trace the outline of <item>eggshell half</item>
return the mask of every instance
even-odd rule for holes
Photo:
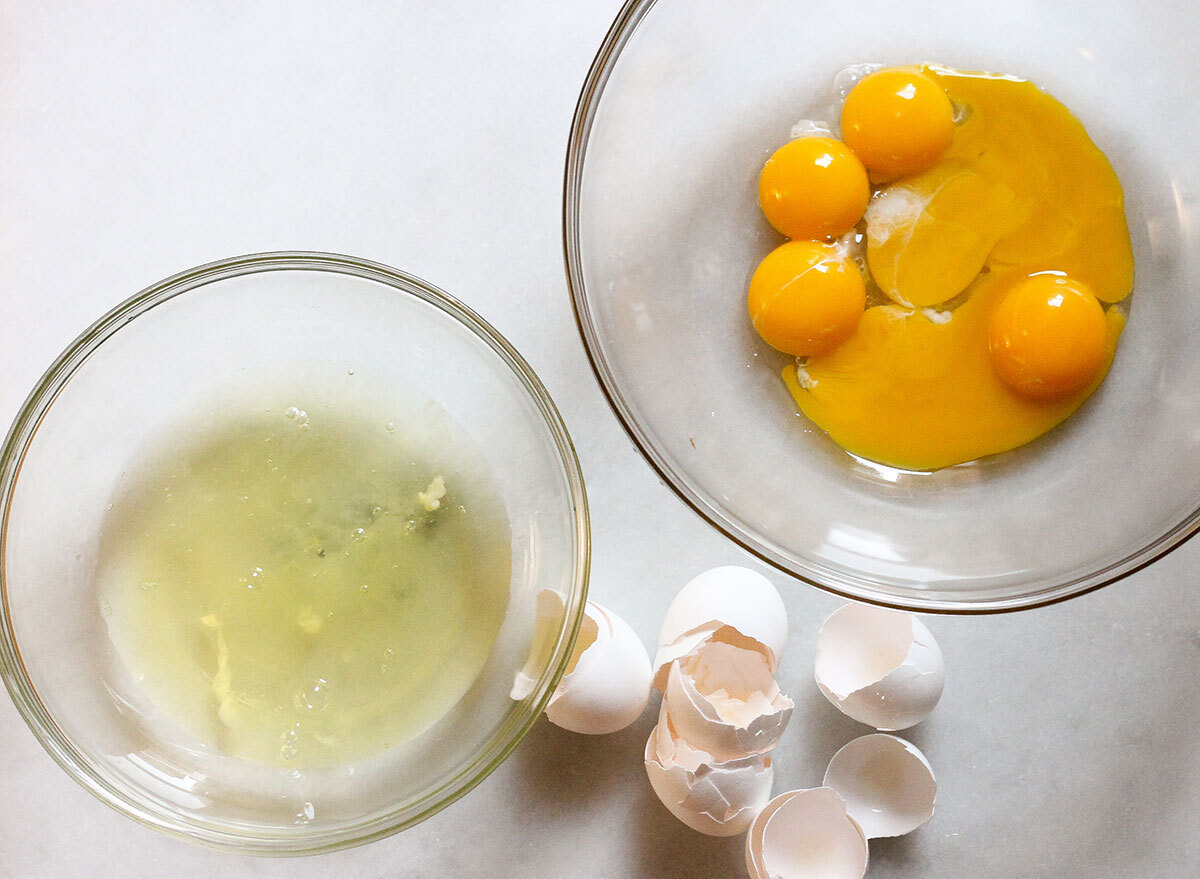
[[[841,748],[831,760],[823,784],[838,791],[845,800],[847,812],[861,827],[868,838],[899,836],[910,832],[930,820],[934,814],[937,786],[932,770],[926,758],[913,744],[895,736],[879,733],[856,738]]]
[[[820,690],[832,704],[848,716],[881,730],[901,730],[920,722],[934,709],[942,694],[945,678],[943,654],[931,633],[918,618],[909,613],[857,604],[847,604],[829,617],[818,634],[815,667],[815,680]]]
[[[782,694],[762,653],[719,641],[708,641],[703,648],[671,664],[664,701],[675,729],[691,745],[708,753],[718,760],[728,760],[769,750],[777,744],[792,714],[793,702]]]
[[[779,593],[769,580],[758,572],[739,566],[722,566],[705,571],[695,577],[682,588],[669,605],[659,635],[659,646],[672,645],[683,636],[707,627],[731,626],[743,635],[756,640],[770,649],[774,656],[773,669],[777,664],[786,645],[788,631],[785,606]]]
[[[651,667],[647,651],[635,632],[618,615],[590,601],[585,606],[583,624],[568,669],[547,705],[546,716],[553,723],[570,731],[587,734],[607,734],[623,729],[639,717],[650,698]]]
[[[863,879],[868,861],[867,839],[860,827],[847,813],[845,800],[829,786],[784,793],[772,800],[760,813],[751,826],[746,841],[746,864],[752,879]]]
[[[534,628],[529,655],[523,668],[515,676],[510,698],[519,701],[527,697],[536,688],[538,671],[544,667],[550,656],[565,613],[565,600],[562,594],[554,590],[544,589],[536,595]],[[577,661],[581,642],[585,640],[586,617],[579,635],[571,662]]]
[[[644,756],[646,771],[653,790],[669,811],[690,828],[710,836],[732,836],[745,831],[769,799],[773,776],[771,758],[758,754],[722,762],[682,740],[672,726],[665,704],[660,713],[659,721],[648,739]]]
[[[781,794],[773,799],[761,810],[752,823],[747,833],[745,845],[745,855],[747,870],[751,879],[766,878],[767,874],[762,861],[762,845],[763,829],[773,813],[785,803],[802,792],[798,789]]]
[[[579,633],[564,675],[547,704],[546,715],[554,724],[572,731],[587,734],[603,734],[618,731],[640,717],[649,699],[651,671],[648,655],[643,644],[626,622],[609,610],[589,600],[585,605]],[[554,590],[544,590],[537,596],[535,625],[529,661],[515,676],[510,695],[515,700],[526,698],[536,686],[535,674],[542,666],[562,623],[565,607],[563,596]]]

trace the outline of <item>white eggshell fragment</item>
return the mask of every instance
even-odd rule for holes
[[[654,660],[654,676],[652,684],[655,689],[665,692],[671,664],[706,649],[709,643],[718,642],[736,646],[748,651],[752,651],[761,654],[772,674],[776,668],[776,655],[772,649],[753,638],[743,635],[735,627],[711,623],[698,629],[685,633],[672,644],[659,647]]]
[[[848,604],[829,617],[818,634],[814,677],[820,690],[838,709],[852,718],[881,730],[901,730],[920,722],[934,709],[942,694],[945,678],[943,654],[931,633],[918,618],[909,613],[858,604]]]
[[[831,760],[824,778],[825,785],[838,791],[845,800],[847,812],[861,827],[868,838],[899,836],[910,832],[930,820],[934,812],[937,787],[930,765],[924,756],[913,744],[895,736],[879,733],[856,738],[840,749]]]
[[[546,715],[551,722],[570,731],[587,734],[606,734],[623,729],[639,717],[649,700],[651,669],[648,655],[643,644],[627,623],[606,608],[589,601],[585,605],[579,633],[565,673],[547,704]],[[548,634],[558,632],[565,611],[563,596],[552,590],[544,590],[537,598],[537,616],[530,661],[516,676],[510,696],[515,699],[526,698],[537,682],[532,676],[537,666],[535,659],[543,649]]]
[[[863,879],[868,861],[867,838],[856,822],[847,814],[845,800],[829,787],[811,789],[787,792],[774,799],[761,811],[749,830],[746,842],[746,862],[751,879]]]
[[[783,793],[771,800],[758,814],[752,823],[747,834],[745,844],[745,857],[748,874],[753,879],[760,877],[768,877],[762,862],[762,843],[763,829],[773,813],[785,803],[804,791],[794,790]]]
[[[701,573],[688,582],[673,599],[667,610],[659,637],[659,646],[670,646],[683,636],[708,628],[731,626],[743,635],[759,642],[771,650],[774,658],[772,668],[776,667],[786,644],[788,631],[785,606],[779,593],[767,578],[753,570],[738,566],[721,566]]]
[[[665,692],[670,667],[673,662],[699,648],[713,637],[715,633],[723,627],[715,621],[710,622],[696,629],[683,634],[670,644],[659,646],[652,663],[653,669],[652,685],[654,689]]]
[[[773,770],[770,757],[757,754],[723,762],[689,744],[673,727],[664,704],[657,724],[648,739],[644,755],[646,771],[653,790],[669,811],[690,828],[710,836],[731,836],[744,832],[770,798]]]
[[[777,744],[792,714],[793,702],[781,693],[765,656],[760,652],[711,639],[702,648],[671,664],[664,702],[674,727],[688,743],[722,761],[770,750]]]
[[[546,716],[553,723],[570,731],[588,734],[607,734],[623,729],[639,717],[649,700],[651,676],[650,662],[646,649],[636,634],[623,619],[601,606],[589,601],[585,606],[585,619],[568,669],[547,705]]]
[[[524,666],[515,676],[510,698],[519,702],[535,690],[539,671],[544,668],[552,652],[566,612],[564,595],[554,590],[544,589],[536,595],[534,628],[529,655]],[[583,636],[582,631],[576,645],[576,651]]]

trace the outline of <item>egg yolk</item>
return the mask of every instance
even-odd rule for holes
[[[1085,285],[1062,276],[1038,275],[1018,284],[999,303],[990,318],[988,340],[992,363],[999,377],[1012,389],[1026,396],[1043,399],[1059,398],[1076,392],[1089,384],[1104,364],[1106,357],[1107,325],[1104,310],[1090,290]]]
[[[1011,208],[1015,196],[1005,184],[992,182],[957,163],[942,163],[926,174],[885,188],[872,202],[867,214],[867,258],[873,279],[885,295],[898,304],[911,307],[933,306],[949,301],[964,291],[981,272],[997,242],[1012,227]]]
[[[857,267],[836,246],[809,241],[793,241],[781,245],[766,256],[751,278],[748,295],[748,307],[753,326],[766,343],[777,349],[796,356],[817,355],[833,349],[853,333],[865,307],[865,285]]]
[[[954,110],[943,86],[933,78],[914,68],[885,68],[865,76],[847,95],[841,115],[842,134],[844,141],[870,171],[880,179],[889,179],[922,171],[934,165],[951,144],[954,133]]]
[[[1109,162],[1067,108],[1032,83],[1011,77],[928,67],[919,72],[964,111],[934,165],[877,187],[865,216],[869,304],[852,333],[837,345],[784,370],[784,380],[801,411],[848,452],[904,469],[931,470],[1014,449],[1051,430],[1077,410],[1107,375],[1125,321],[1123,301],[1133,288],[1133,259],[1121,187]]]
[[[812,136],[791,141],[778,149],[764,165],[759,180],[759,201],[766,218],[781,233],[791,238],[811,239],[840,236],[855,226],[863,216],[870,196],[870,187],[866,171],[859,159],[841,142],[828,137]]]
[[[990,317],[1008,289],[1003,278],[984,276],[973,286],[969,299],[941,324],[934,315],[893,305],[867,308],[855,333],[832,353],[808,361],[800,375],[792,364],[784,368],[783,378],[802,412],[830,435],[839,445],[865,458],[905,469],[932,470],[1017,448],[1049,430],[1075,412],[1104,377],[1124,324],[1124,316],[1114,309],[1104,313],[1103,361],[1088,385],[1074,393],[1052,399],[1034,399],[1015,393],[997,374],[987,345]]]

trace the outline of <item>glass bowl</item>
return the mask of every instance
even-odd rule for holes
[[[1194,534],[1200,521],[1200,349],[1193,337],[1200,322],[1200,158],[1195,150],[1200,122],[1190,111],[1200,66],[1190,38],[1200,14],[1167,2],[1095,4],[1019,2],[905,3],[902,12],[885,0],[836,5],[767,0],[733,4],[717,0],[636,0],[626,3],[591,67],[576,110],[565,164],[564,239],[567,274],[581,332],[596,375],[620,420],[651,465],[688,505],[742,547],[789,574],[840,595],[884,605],[925,611],[974,612],[1015,610],[1056,601],[1105,585],[1149,563]],[[1111,374],[1083,408],[1059,428],[1019,450],[935,472],[915,473],[877,466],[847,454],[799,415],[778,376],[787,358],[760,342],[745,316],[746,283],[759,260],[781,240],[760,215],[755,186],[762,164],[845,66],[860,63],[926,63],[1014,74],[1038,83],[1072,110],[1113,164],[1123,184],[1137,268],[1131,313]]]
[[[409,274],[355,258],[317,253],[269,253],[229,259],[180,273],[139,293],[96,322],[57,359],[28,398],[7,437],[0,460],[0,670],[18,709],[48,752],[75,780],[110,806],[145,825],[206,845],[255,854],[301,854],[336,849],[380,838],[422,820],[463,795],[499,765],[536,721],[565,667],[585,603],[589,554],[588,514],[581,473],[567,432],[542,384],[515,350],[487,323],[453,298]],[[358,762],[316,770],[270,766],[226,756],[140,711],[114,660],[94,582],[98,545],[109,498],[136,467],[144,440],[278,381],[304,389],[307,399],[326,405],[368,388],[372,404],[391,412],[392,393],[401,386],[437,403],[484,457],[512,527],[510,603],[486,662],[465,695],[433,726],[404,744]],[[525,667],[532,643],[536,594],[544,588],[560,590],[568,608],[555,638],[540,643],[534,667]],[[521,702],[509,698],[515,673],[523,668],[538,684]]]

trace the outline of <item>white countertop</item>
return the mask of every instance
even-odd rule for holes
[[[589,369],[573,320],[560,257],[560,185],[567,133],[579,86],[619,3],[614,0],[553,2],[237,0],[96,3],[0,3],[0,425],[7,425],[41,372],[75,335],[114,303],[177,270],[233,254],[276,249],[316,249],[355,254],[412,271],[462,298],[507,335],[544,379],[574,436],[588,483],[594,530],[593,596],[625,617],[649,646],[674,591],[701,568],[724,563],[756,564],[695,516],[653,475],[613,418]],[[941,783],[937,816],[909,838],[872,843],[871,879],[1009,877],[1180,879],[1200,872],[1200,540],[1118,584],[1054,608],[998,617],[929,619],[947,657],[949,680],[941,706],[908,736],[926,752]],[[386,840],[338,854],[280,862],[218,854],[158,835],[118,816],[69,780],[44,753],[7,699],[0,699],[0,878],[117,877],[565,877],[661,879],[744,875],[741,839],[706,839],[676,822],[654,798],[641,765],[642,746],[655,720],[656,699],[638,723],[622,733],[593,739],[569,734],[541,721],[510,759],[466,798],[423,824]],[[835,749],[867,729],[836,714],[811,684],[814,632],[838,601],[768,570],[788,602],[793,634],[778,677],[798,708],[776,756],[776,791],[817,785]]]

